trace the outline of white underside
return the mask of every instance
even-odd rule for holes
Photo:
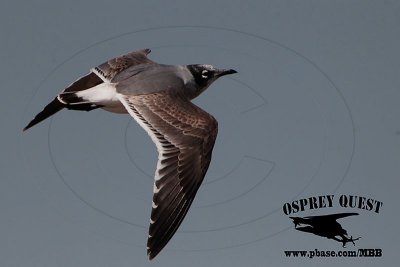
[[[117,97],[117,93],[115,87],[110,83],[102,83],[98,85],[89,89],[78,92],[76,95],[80,97],[89,102],[103,106],[102,108],[107,111],[117,113],[128,113],[126,109]]]

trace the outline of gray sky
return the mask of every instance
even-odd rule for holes
[[[399,250],[399,217],[397,213],[400,166],[400,110],[399,39],[400,5],[394,1],[240,1],[175,1],[169,4],[159,1],[88,1],[78,4],[42,0],[28,3],[9,1],[0,11],[0,51],[3,94],[1,98],[2,139],[0,193],[0,266],[307,266],[314,265],[392,266]],[[219,120],[219,133],[209,171],[192,207],[176,235],[152,263],[146,257],[147,230],[151,206],[153,175],[157,157],[155,147],[144,131],[127,115],[118,115],[99,110],[89,112],[63,111],[23,134],[21,130],[55,95],[94,66],[120,54],[147,47],[152,48],[151,59],[164,64],[206,63],[238,70],[239,74],[217,81],[194,102]],[[347,249],[382,248],[384,257],[375,259],[334,258],[295,259],[284,257],[284,250],[342,250],[341,245],[331,240],[296,231],[290,219],[282,211],[283,204],[297,199],[327,194],[364,196],[384,202],[379,214],[364,210],[332,208],[315,211],[317,215],[339,212],[359,212],[358,216],[339,221],[351,235],[363,237],[355,245],[349,244]],[[313,213],[306,212],[295,216],[307,216]]]

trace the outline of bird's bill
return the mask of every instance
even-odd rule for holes
[[[226,75],[237,73],[237,71],[233,69],[223,69],[216,71],[216,76],[219,77]]]

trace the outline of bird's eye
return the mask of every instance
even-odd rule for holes
[[[202,73],[202,78],[207,79],[208,78],[209,72],[207,70],[203,70]]]

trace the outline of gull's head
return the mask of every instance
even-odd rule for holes
[[[209,87],[214,81],[223,76],[231,74],[237,73],[237,71],[233,69],[220,69],[213,67],[215,66],[204,64],[195,64],[191,65],[187,65],[188,70],[190,71],[194,79],[194,82],[198,88],[200,92],[200,93]]]

